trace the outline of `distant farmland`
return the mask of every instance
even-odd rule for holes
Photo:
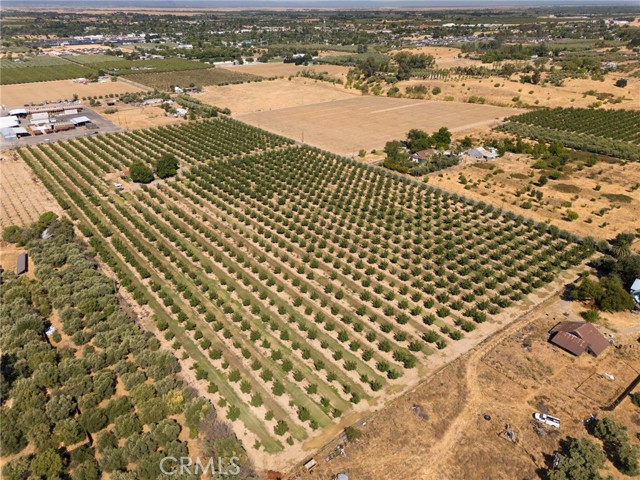
[[[60,58],[50,57],[35,57],[18,62],[7,59],[0,59],[0,84],[5,85],[70,79],[82,77],[94,71],[89,68]]]
[[[473,202],[313,148],[294,146],[290,140],[224,117],[209,121],[79,139],[21,149],[19,153],[71,217],[99,255],[136,300],[153,308],[158,330],[177,352],[193,360],[197,377],[217,399],[218,410],[246,434],[246,448],[274,454],[336,425],[352,408],[367,409],[364,402],[383,400],[415,383],[425,369],[451,351],[459,352],[472,345],[465,336],[479,341],[498,325],[496,318],[514,318],[530,296],[555,279],[558,271],[579,264],[591,250],[556,228],[504,213],[486,204]],[[178,178],[116,195],[106,176],[130,166],[132,157],[152,165],[164,152],[177,156],[181,167]]]
[[[177,58],[142,60],[127,60],[107,55],[80,55],[61,58],[42,56],[33,57],[18,61],[6,59],[0,59],[0,65],[2,72],[0,79],[2,85],[60,80],[84,77],[90,74],[108,73],[114,75],[123,75],[141,72],[167,72],[187,70],[208,69],[208,65],[200,62]]]
[[[261,77],[245,73],[228,70],[220,68],[206,68],[208,69],[189,70],[169,72],[147,73],[141,73],[126,75],[125,78],[146,86],[163,90],[167,90],[172,86],[178,86],[187,87],[193,84],[197,86],[220,85],[225,85],[259,80]]]

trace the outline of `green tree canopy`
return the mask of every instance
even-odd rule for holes
[[[557,468],[548,472],[548,480],[601,480],[599,472],[603,465],[605,460],[604,454],[600,446],[587,439],[570,439],[563,450],[559,455]]]
[[[153,173],[150,168],[140,161],[136,160],[131,163],[130,169],[130,176],[133,182],[140,183],[150,183],[154,178]]]
[[[156,172],[157,176],[161,179],[176,175],[178,167],[178,161],[176,157],[172,154],[164,153],[156,163]]]

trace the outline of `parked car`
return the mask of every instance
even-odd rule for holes
[[[559,429],[560,427],[560,419],[556,417],[554,417],[550,415],[539,413],[534,413],[534,418],[538,421],[545,424]]]

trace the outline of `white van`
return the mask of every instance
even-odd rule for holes
[[[550,415],[540,413],[536,413],[533,415],[535,419],[545,424],[559,429],[560,427],[560,419],[556,417],[554,417]]]
[[[123,190],[124,187],[123,186],[121,183],[114,183],[114,186],[116,190]]]

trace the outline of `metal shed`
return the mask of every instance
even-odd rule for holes
[[[79,125],[83,125],[87,123],[90,123],[91,121],[88,117],[84,116],[79,116],[81,117],[76,117],[71,119],[71,121],[74,125],[78,126]]]
[[[17,263],[16,274],[19,275],[24,273],[28,271],[28,255],[25,251],[25,253],[20,254],[17,259]]]

